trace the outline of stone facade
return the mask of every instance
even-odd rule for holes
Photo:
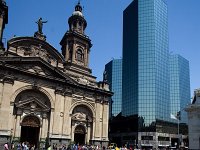
[[[108,145],[108,124],[109,100],[113,93],[109,91],[108,85],[105,81],[97,82],[96,77],[92,76],[89,66],[89,53],[92,45],[90,39],[84,33],[87,23],[82,14],[82,7],[78,4],[69,20],[69,31],[67,31],[61,41],[62,51],[61,55],[55,48],[45,41],[46,36],[40,33],[36,32],[34,37],[15,37],[9,40],[7,49],[0,57],[0,142],[22,142],[26,141],[39,147],[42,147],[46,144],[52,144],[56,143],[57,145],[64,144],[68,145],[72,142],[83,144]]]
[[[187,111],[188,115],[188,120],[189,136],[189,149],[195,150],[199,150],[200,148],[200,89],[196,89],[198,90],[195,90],[192,104],[188,105],[186,109],[185,110]]]

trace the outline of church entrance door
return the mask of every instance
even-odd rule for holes
[[[74,139],[75,143],[81,145],[85,144],[85,138],[86,134],[85,129],[83,126],[79,125],[80,126],[77,126],[75,130]]]
[[[21,127],[21,136],[20,141],[23,142],[27,142],[31,145],[35,145],[37,147],[39,143],[39,136],[40,126],[40,122],[38,118],[34,116],[27,116],[29,117],[25,117],[22,122]]]

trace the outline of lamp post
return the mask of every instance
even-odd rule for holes
[[[178,144],[177,145],[179,149],[180,147],[180,139],[179,130],[180,126],[179,128],[179,124],[181,117],[181,111],[178,111],[176,117],[177,117],[177,121],[178,131]]]
[[[87,114],[86,116],[86,124],[87,130],[86,143],[84,144],[89,144],[87,143],[88,141],[88,134],[89,136],[88,129],[88,123],[89,119]]]

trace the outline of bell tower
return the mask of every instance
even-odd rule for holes
[[[5,1],[4,0],[0,0],[0,53],[3,48],[4,50],[4,46],[2,40],[3,35],[3,31],[5,27],[5,24],[9,23],[8,22],[8,8]]]
[[[73,12],[71,17],[69,17],[68,22],[69,26],[69,30],[66,32],[61,41],[60,44],[62,47],[62,53],[64,57],[66,62],[66,66],[67,70],[74,71],[85,76],[91,74],[91,69],[89,69],[89,57],[90,49],[92,46],[91,41],[87,35],[85,34],[85,30],[87,26],[87,23],[83,15],[82,11],[82,7],[80,4],[80,2],[78,2],[78,3],[75,7],[75,11]]]

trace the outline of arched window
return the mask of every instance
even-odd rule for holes
[[[83,51],[84,50],[78,49],[76,53],[76,59],[79,61],[83,61],[84,60],[84,56]]]
[[[73,27],[76,28],[77,24],[77,22],[75,20],[73,23]]]
[[[72,60],[72,50],[73,49],[69,48],[69,57],[68,55],[69,60]]]

